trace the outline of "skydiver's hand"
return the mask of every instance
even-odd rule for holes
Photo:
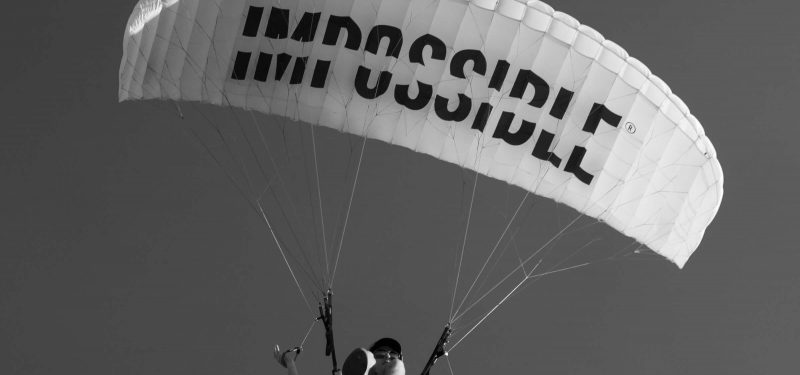
[[[303,350],[299,347],[295,347],[291,349],[287,350],[283,352],[280,349],[279,345],[275,345],[273,352],[273,355],[275,359],[279,364],[285,368],[289,367],[290,365],[294,365],[294,362],[301,352]],[[296,354],[292,357],[287,354],[294,352]]]

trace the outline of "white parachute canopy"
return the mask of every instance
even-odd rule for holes
[[[375,139],[411,149],[509,183],[570,206],[635,239],[682,267],[698,246],[722,199],[723,175],[713,147],[696,118],[659,78],[618,46],[564,13],[555,12],[543,2],[476,0],[141,0],[127,23],[119,81],[119,100],[160,99],[203,102],[254,110]]]

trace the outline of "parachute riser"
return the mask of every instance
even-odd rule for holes
[[[326,344],[325,355],[331,357],[332,363],[332,373],[335,374],[339,371],[335,350],[333,331],[332,324],[333,326],[332,309],[332,293],[329,288],[324,298],[323,296],[323,301],[318,306],[318,308],[320,315],[317,319],[322,320],[325,330]]]
[[[445,347],[452,333],[452,329],[448,323],[445,327],[438,341],[421,374],[422,375],[429,375],[429,373],[436,361],[441,357],[447,355]]]

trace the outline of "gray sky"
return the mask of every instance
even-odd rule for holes
[[[299,344],[312,320],[264,226],[185,126],[168,103],[117,103],[117,78],[124,25],[134,3],[18,2],[7,7],[0,34],[3,44],[0,132],[0,369],[5,374],[245,374],[282,373],[270,356],[271,346]],[[799,6],[787,2],[610,0],[601,2],[550,1],[552,6],[591,26],[641,60],[690,106],[715,146],[725,173],[725,198],[700,247],[683,270],[652,256],[634,256],[548,277],[523,289],[479,326],[448,358],[454,374],[517,373],[590,374],[785,374],[798,372],[797,350],[800,346],[800,254],[792,241],[797,225],[800,153],[796,152],[800,41],[794,26]],[[336,285],[337,345],[341,360],[350,349],[389,334],[403,342],[410,375],[419,371],[446,320],[452,289],[452,249],[462,234],[463,188],[472,182],[458,169],[372,141],[367,150]],[[483,178],[478,186],[484,217],[475,221],[474,240],[491,242],[514,189]],[[318,325],[311,333],[300,363],[303,374],[329,373],[329,361],[322,357],[322,331]],[[443,360],[434,370],[438,375],[451,373]],[[531,228],[545,225],[531,218]]]

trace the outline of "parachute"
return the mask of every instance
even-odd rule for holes
[[[183,102],[200,102],[252,111],[396,145],[521,188],[530,193],[557,201],[600,221],[682,267],[696,249],[720,205],[723,193],[723,173],[715,151],[699,122],[680,99],[642,63],[596,31],[540,1],[494,0],[140,0],[127,22],[119,78],[119,100],[162,99]]]
[[[247,1],[141,0],[130,18],[125,37],[119,89],[119,99],[165,99],[223,104],[289,118],[399,145],[478,172],[566,204],[603,221],[682,267],[700,242],[721,201],[723,176],[714,148],[685,104],[641,63],[595,31],[540,2],[496,1],[399,1],[395,0],[295,1]]]

